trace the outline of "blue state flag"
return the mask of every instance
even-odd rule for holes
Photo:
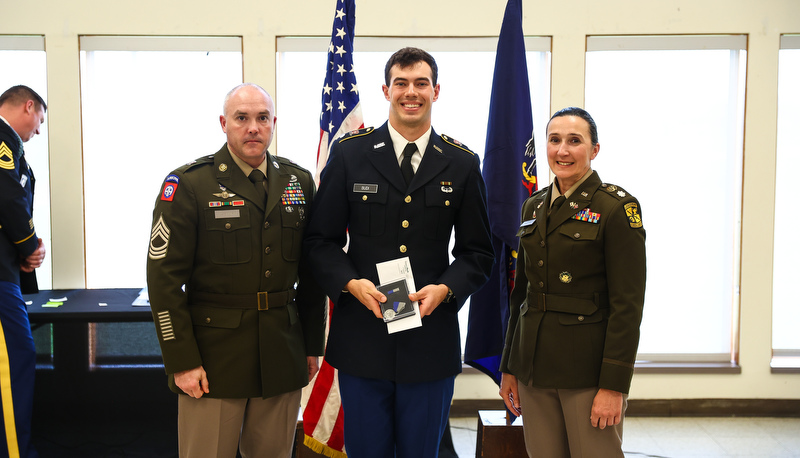
[[[516,266],[517,233],[522,202],[537,189],[535,151],[532,138],[533,124],[531,101],[522,23],[522,0],[508,0],[497,47],[489,114],[483,173],[488,192],[488,206],[494,247],[497,258],[488,283],[471,297],[465,357],[465,362],[491,376],[499,385],[500,381],[499,367],[509,313],[508,302],[512,288]]]

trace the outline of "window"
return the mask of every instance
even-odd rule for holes
[[[145,283],[145,265],[154,202],[164,178],[171,170],[201,156],[215,153],[226,141],[219,122],[224,97],[230,89],[242,82],[241,38],[235,37],[128,37],[84,36],[80,39],[81,79],[85,202],[86,288],[144,287]],[[113,256],[107,256],[113,247]]]
[[[800,243],[795,235],[796,229],[800,223],[800,214],[792,210],[793,204],[791,197],[794,192],[796,171],[800,168],[800,158],[797,151],[797,126],[800,122],[800,88],[797,83],[800,79],[800,35],[786,35],[781,38],[781,48],[779,52],[778,110],[774,240],[773,289],[773,368],[800,367],[800,335],[797,331],[797,326],[800,321],[800,312],[795,285],[800,274],[800,270],[796,258],[800,250]]]
[[[442,88],[434,107],[432,124],[437,133],[452,135],[483,158],[497,42],[497,38],[387,38],[355,37],[354,64],[365,126],[379,127],[387,120],[389,108],[382,91],[385,63],[396,50],[413,45],[426,50],[436,59],[439,69],[438,82]],[[313,172],[316,168],[316,156],[319,139],[319,118],[321,107],[321,93],[325,72],[329,38],[293,38],[278,38],[278,81],[276,101],[276,110],[279,120],[276,136],[280,155],[290,158]],[[550,116],[550,38],[528,37],[526,41],[528,70],[535,130],[540,133]],[[469,305],[468,301],[459,314],[463,350],[466,337]],[[547,167],[539,166],[537,172],[540,183],[549,183]],[[537,152],[546,151],[544,135],[535,137]]]
[[[647,231],[648,277],[646,298],[638,359],[648,361],[730,362],[734,359],[738,304],[746,37],[742,36],[675,36],[671,37],[589,37],[586,61],[586,107],[598,124],[600,151],[593,165],[604,181],[620,185],[641,200],[644,224]]]
[[[47,79],[46,56],[43,36],[16,36],[0,35],[0,60],[3,64],[3,68],[14,70],[0,72],[0,93],[13,86],[22,84],[31,88],[47,102]],[[37,281],[41,289],[50,289],[52,285],[52,269],[51,258],[50,215],[49,144],[47,120],[40,134],[24,144],[25,156],[34,173],[36,184],[33,213],[37,236],[43,239],[48,253],[43,264],[37,271]]]

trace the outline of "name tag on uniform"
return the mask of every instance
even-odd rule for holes
[[[378,184],[371,184],[355,183],[353,188],[353,192],[364,193],[378,193]]]
[[[531,225],[535,223],[536,221],[535,217],[534,219],[528,220],[521,223],[520,227],[523,228]]]
[[[229,210],[215,210],[215,219],[219,219],[238,218],[240,217],[240,209],[231,209]]]

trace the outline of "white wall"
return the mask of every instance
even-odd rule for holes
[[[800,33],[800,1],[788,0],[576,0],[564,2],[524,0],[524,34],[553,37],[552,108],[583,104],[586,35],[695,34],[748,34],[748,52],[744,179],[739,360],[743,372],[739,375],[636,375],[631,394],[631,399],[754,398],[800,399],[800,374],[771,374],[771,301],[777,98],[777,66],[780,34]],[[79,35],[222,35],[243,37],[245,80],[259,83],[274,94],[276,36],[329,36],[335,2],[331,0],[243,0],[227,2],[200,0],[141,0],[125,2],[117,0],[41,0],[34,2],[0,0],[2,19],[0,34],[38,34],[45,35],[48,71],[48,123],[50,147],[53,240],[48,252],[53,261],[54,288],[84,287],[83,206],[78,39]],[[498,35],[506,0],[407,0],[398,4],[381,0],[357,0],[356,36],[494,36]],[[483,375],[466,375],[458,378],[456,399],[495,398],[498,389]],[[153,106],[153,124],[169,123],[168,117],[160,114],[166,107]],[[469,75],[470,62],[464,62],[464,74]]]

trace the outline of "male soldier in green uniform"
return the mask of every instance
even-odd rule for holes
[[[318,356],[323,354],[324,330],[324,295],[312,280],[301,258],[301,244],[315,190],[311,173],[285,159],[273,156],[266,150],[271,143],[276,119],[273,99],[256,84],[242,84],[227,93],[220,122],[228,141],[216,154],[200,158],[168,174],[155,206],[147,266],[149,296],[170,388],[178,394],[179,449],[181,457],[235,457],[239,447],[243,456],[288,457],[291,451],[302,388],[318,370]]]

